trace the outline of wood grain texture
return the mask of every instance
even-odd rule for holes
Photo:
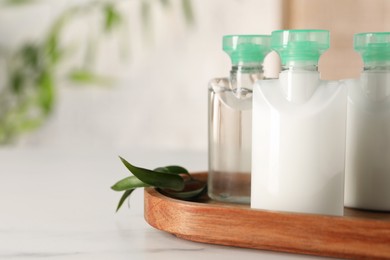
[[[191,202],[174,199],[161,194],[153,188],[146,188],[145,193],[145,219],[153,227],[173,234],[181,238],[194,241],[213,244],[305,254],[348,258],[371,259],[390,259],[390,214],[346,209],[345,216],[341,217],[266,211],[249,209],[249,206],[220,203],[211,200],[206,196],[196,201]],[[208,175],[204,173],[195,174],[196,178],[205,180]]]

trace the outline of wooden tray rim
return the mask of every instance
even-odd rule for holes
[[[343,216],[334,216],[270,211],[254,209],[242,205],[218,203],[205,203],[179,200],[164,195],[153,188],[145,188],[145,219],[153,227],[173,234],[179,237],[192,241],[223,245],[258,249],[336,257],[382,259],[390,259],[390,213],[375,212],[346,209],[349,215]],[[289,222],[312,226],[321,231],[320,240],[334,239],[339,241],[330,244],[329,248],[319,243],[318,248],[310,246],[310,235],[317,239],[315,232],[309,231],[307,237],[301,234],[303,238],[301,242],[287,240],[290,230],[286,230],[287,226],[277,226],[276,231],[288,233],[281,243],[256,231],[253,235],[261,237],[254,239],[245,237],[240,240],[239,233],[235,231],[238,235],[235,239],[201,231],[199,225],[205,226],[211,230],[222,230],[224,225],[207,223],[206,217],[225,213],[234,215],[234,217],[241,216],[244,221],[249,221],[248,226],[262,232],[255,225],[254,219],[258,218],[269,222],[279,220],[288,224]],[[327,233],[332,233],[344,235],[348,234],[351,238],[328,237]],[[202,179],[207,178],[207,172],[193,174]],[[331,229],[332,225],[339,227],[340,231]],[[272,226],[264,228],[272,231]],[[354,235],[358,241],[353,241]],[[195,224],[191,225],[192,220]]]

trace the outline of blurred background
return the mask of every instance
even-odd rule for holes
[[[323,79],[357,78],[363,66],[360,58],[353,50],[353,33],[388,30],[390,26],[390,0],[348,0],[338,1],[320,0],[316,1],[304,0],[218,0],[210,1],[172,0],[122,0],[114,1],[72,0],[0,0],[0,142],[2,146],[25,147],[42,147],[76,149],[107,149],[182,150],[207,151],[207,83],[213,77],[228,76],[231,63],[222,50],[222,36],[229,34],[269,34],[276,29],[327,29],[331,31],[331,49],[320,59],[320,69]],[[278,76],[279,58],[274,52],[266,58],[266,75],[272,77]]]

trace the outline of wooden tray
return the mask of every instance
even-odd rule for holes
[[[163,195],[153,188],[145,188],[145,219],[153,227],[173,234],[181,238],[194,241],[222,245],[296,253],[348,258],[390,259],[390,213],[362,211],[345,208],[344,217],[277,212],[250,209],[249,206],[221,203],[210,200],[207,195],[193,202],[178,200]],[[207,180],[206,172],[193,175],[198,179]]]

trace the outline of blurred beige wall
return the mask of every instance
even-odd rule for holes
[[[362,62],[359,55],[353,51],[353,34],[361,32],[390,31],[390,0],[343,0],[339,1],[331,0],[283,0],[283,23],[285,28],[294,29],[305,29],[309,28],[316,29],[326,29],[331,31],[331,47],[329,51],[324,54],[320,61],[320,70],[323,79],[331,79],[354,78],[358,77],[362,68]]]

